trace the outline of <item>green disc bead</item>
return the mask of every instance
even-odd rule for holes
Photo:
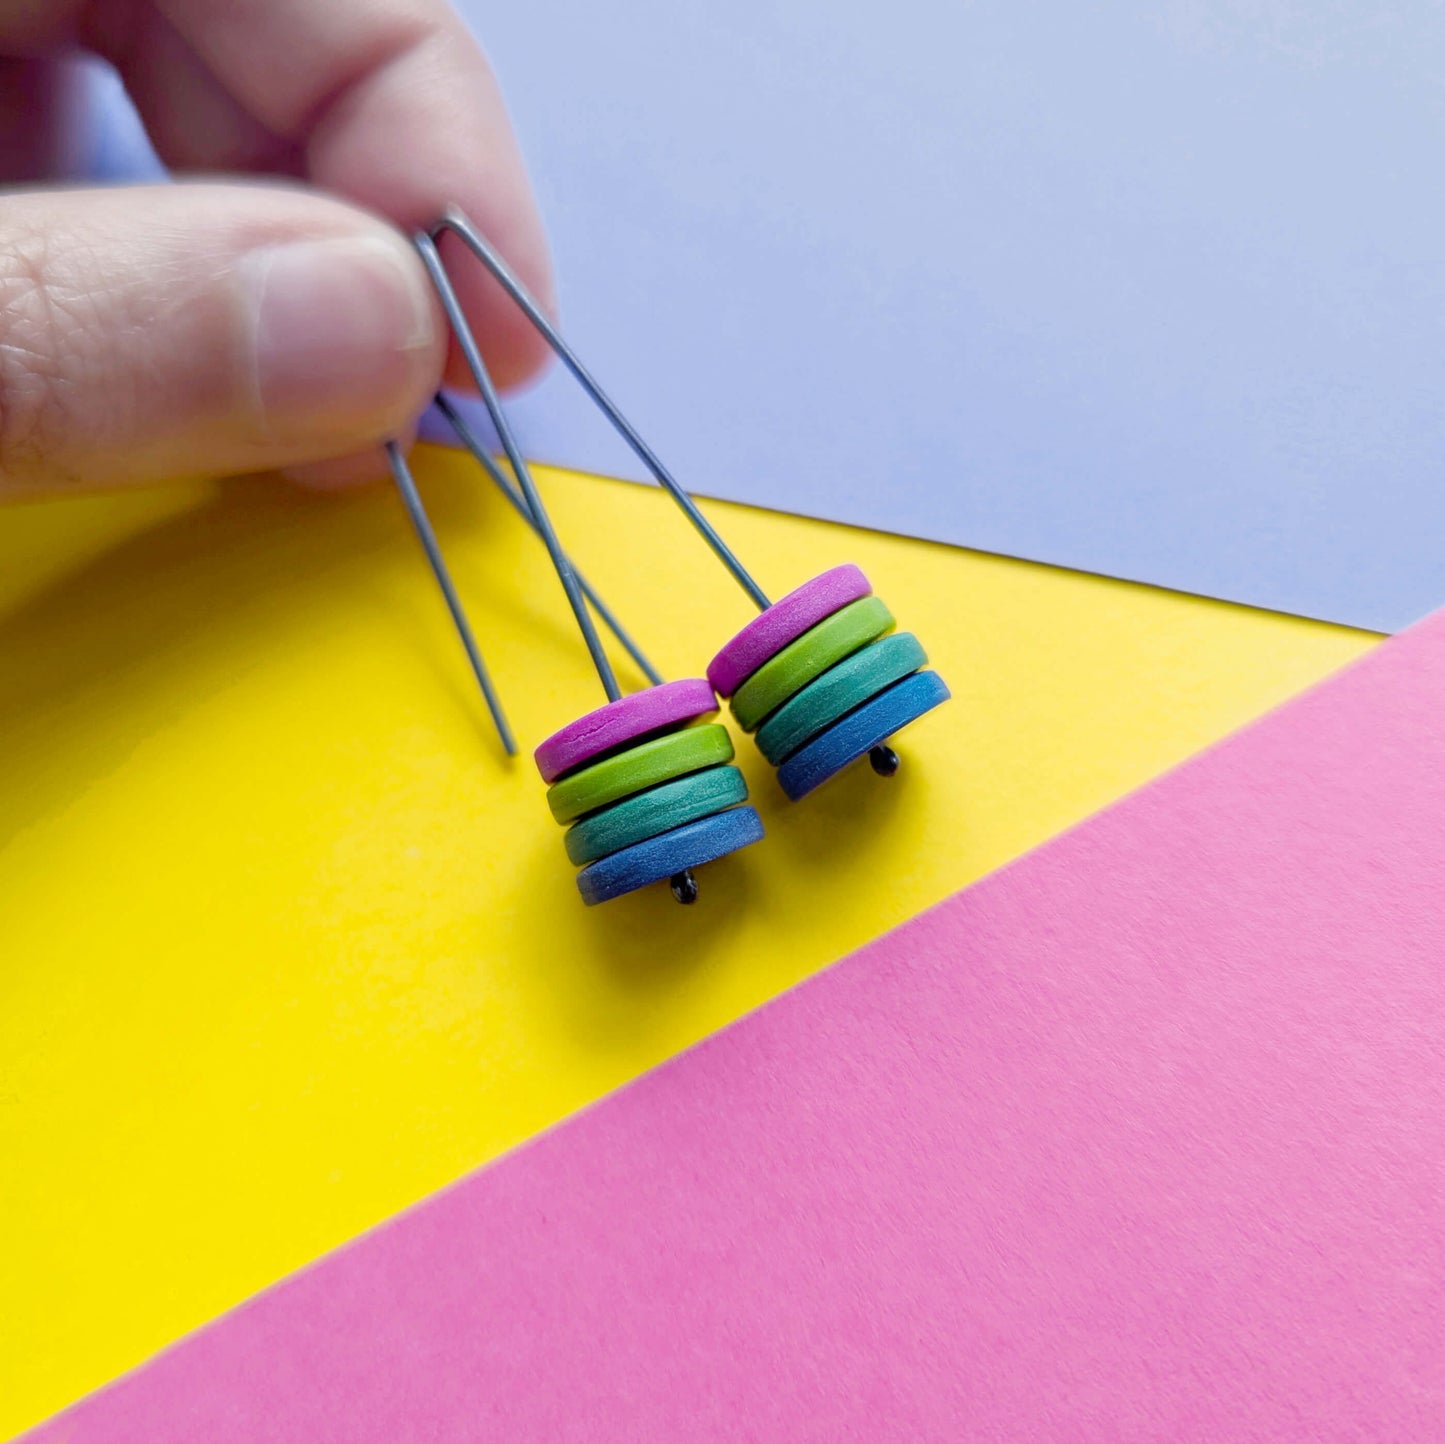
[[[926,652],[912,633],[890,635],[862,648],[819,676],[781,706],[759,729],[755,739],[762,754],[776,767],[801,746],[855,708],[927,663]]]
[[[731,704],[734,716],[745,731],[751,732],[795,693],[841,660],[893,629],[895,621],[885,604],[874,595],[853,602],[819,623],[763,663],[735,692]]]
[[[565,824],[633,794],[688,773],[732,761],[734,754],[732,740],[724,725],[712,723],[668,733],[588,766],[557,781],[547,792],[547,800],[556,821]]]
[[[580,866],[657,835],[748,800],[748,789],[742,773],[735,766],[721,765],[693,773],[630,796],[574,824],[564,836],[569,860]]]

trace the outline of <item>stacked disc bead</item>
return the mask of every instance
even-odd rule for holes
[[[882,748],[893,734],[949,698],[948,688],[935,672],[924,670],[928,657],[914,635],[895,631],[895,620],[859,568],[845,564],[820,575],[764,610],[720,651],[708,669],[708,679],[719,694],[730,699],[733,716],[775,768],[782,790],[795,802],[862,757]]]
[[[565,727],[536,748],[535,758],[554,818],[566,827],[565,844],[569,859],[581,868],[576,882],[586,904],[596,905],[656,882],[689,874],[690,870],[762,839],[763,827],[755,810],[748,805],[745,779],[733,764],[733,744],[725,726],[705,720],[717,713],[718,703],[710,683],[700,678],[668,682],[609,703]]]

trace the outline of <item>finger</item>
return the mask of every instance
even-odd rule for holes
[[[164,15],[147,5],[134,8],[121,26],[112,22],[118,34],[108,47],[116,58],[127,88],[144,122],[153,147],[174,172],[246,172],[299,176],[304,174],[304,158],[295,144],[272,133],[237,99],[192,46]],[[104,13],[118,15],[111,6]]]
[[[157,0],[155,8],[201,66],[256,128],[252,145],[263,135],[294,151],[308,180],[390,218],[405,230],[430,225],[453,203],[472,216],[546,305],[552,305],[551,272],[542,227],[499,89],[482,52],[445,0],[369,0],[365,5],[322,0]],[[512,385],[534,373],[547,354],[544,343],[476,263],[448,251],[464,306],[500,385]],[[162,32],[130,32],[125,46],[109,36],[108,45],[137,94],[137,101],[167,160],[185,164],[188,127],[182,89],[157,82],[175,70],[152,52],[177,48]],[[455,357],[451,379],[461,381],[465,373]],[[114,6],[101,5],[99,16],[120,14]]]
[[[390,469],[384,448],[373,446],[361,451],[316,462],[284,468],[282,473],[286,479],[316,491],[333,491],[349,489],[390,476]],[[395,438],[403,451],[409,451],[415,441],[415,426]]]
[[[63,62],[40,59],[0,59],[0,183],[27,183],[78,171],[78,125],[79,77],[74,67]]]
[[[0,494],[292,467],[354,453],[404,431],[435,390],[444,357],[441,320],[415,252],[396,230],[359,210],[297,188],[183,185],[148,188],[16,194],[0,197]]]

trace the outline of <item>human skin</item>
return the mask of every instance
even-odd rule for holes
[[[455,203],[478,223],[548,306],[552,277],[541,224],[498,88],[482,51],[442,0],[0,0],[0,373],[0,499],[193,477],[276,471],[313,486],[344,486],[382,473],[381,441],[406,437],[442,378],[465,381],[409,234]],[[157,149],[179,184],[85,189],[55,186],[76,97],[76,55],[89,50],[117,67]],[[476,264],[452,266],[466,311],[500,386],[527,380],[543,363],[543,344]]]

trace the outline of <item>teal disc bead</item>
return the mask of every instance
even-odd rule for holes
[[[898,682],[840,719],[789,757],[776,772],[780,787],[795,802],[887,740],[894,733],[950,698],[949,690],[935,672],[922,670]]]
[[[547,791],[547,801],[555,819],[564,824],[630,796],[679,776],[731,761],[735,755],[731,738],[725,726],[713,723],[689,727],[641,742],[623,752],[595,761],[555,782]]]
[[[735,766],[720,765],[687,775],[632,795],[576,823],[563,835],[568,857],[578,867],[655,836],[746,801],[749,794],[744,776]]]
[[[912,633],[898,633],[874,642],[830,668],[785,702],[759,729],[754,740],[771,765],[778,766],[811,739],[858,706],[927,664],[926,652]]]

